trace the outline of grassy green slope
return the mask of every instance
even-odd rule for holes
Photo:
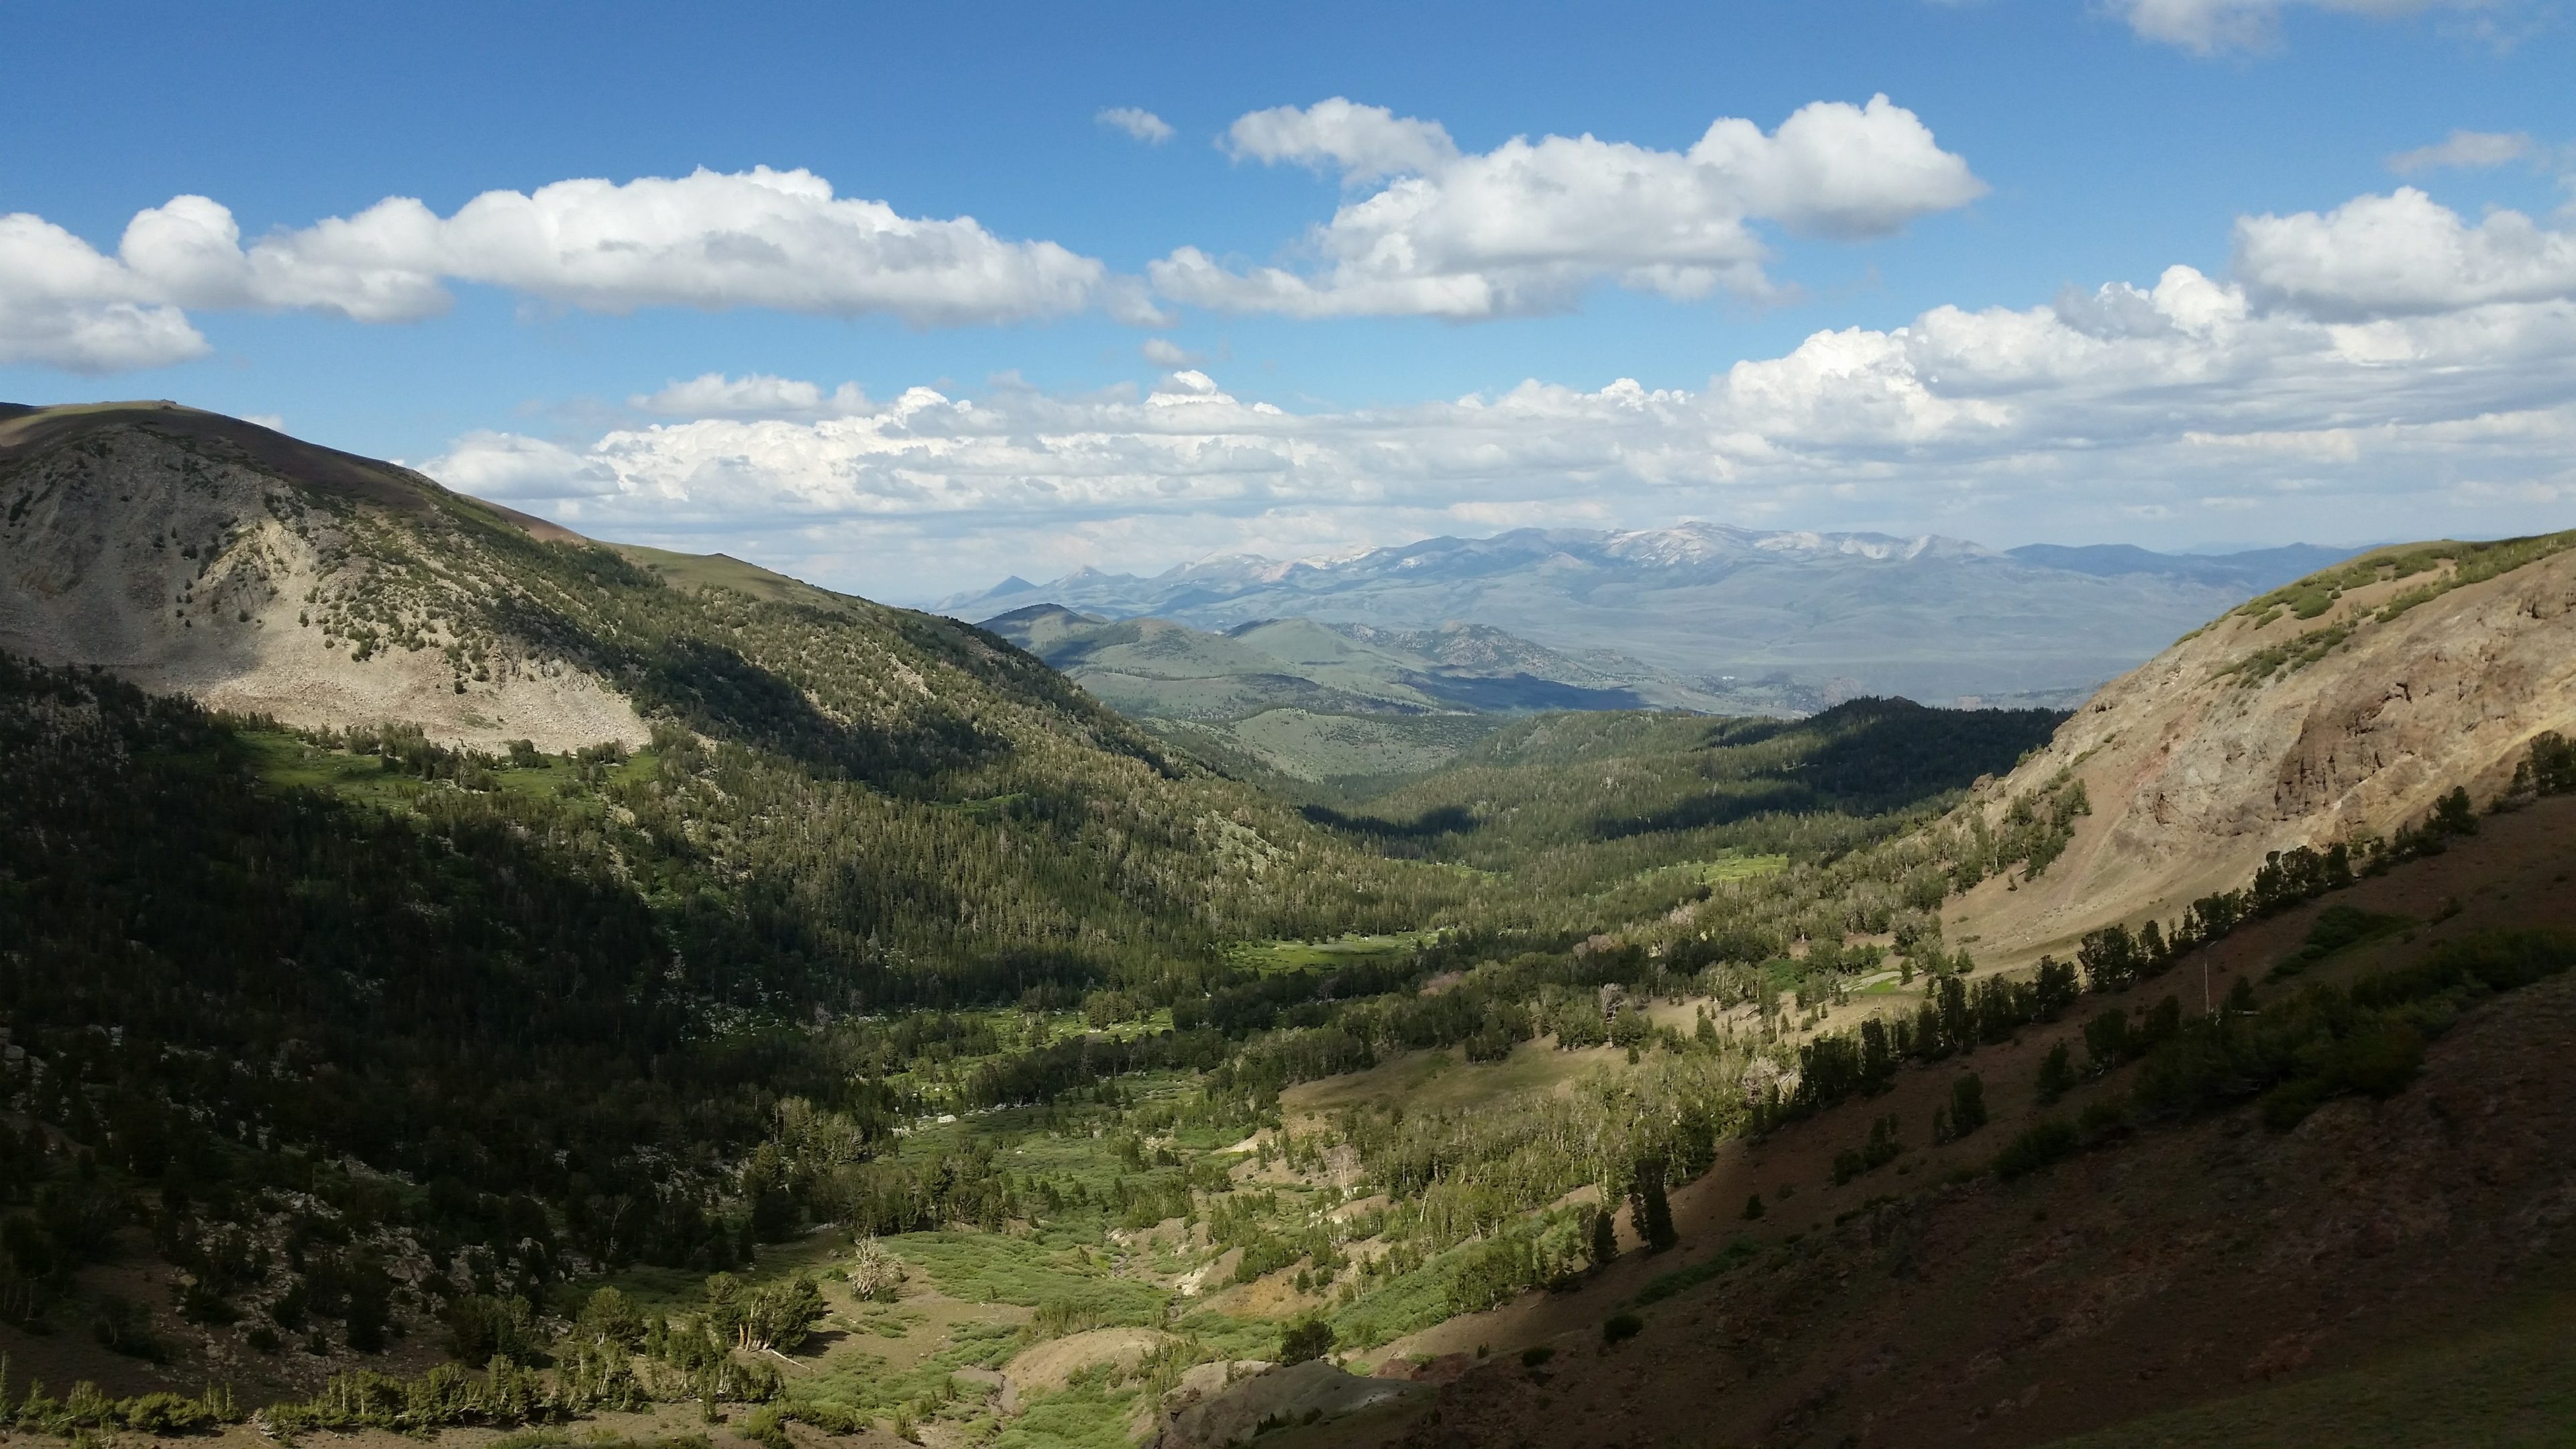
[[[1726,719],[1638,712],[1548,714],[1507,722],[1466,748],[1444,769],[1387,789],[1308,809],[1309,815],[1393,854],[1509,875],[1524,901],[1583,899],[1593,919],[1637,919],[1671,904],[1694,883],[1667,869],[1742,852],[1830,857],[1939,811],[1981,775],[1999,772],[2047,738],[2061,716],[2049,711],[1935,711],[1903,701],[1860,700],[1800,721]]]

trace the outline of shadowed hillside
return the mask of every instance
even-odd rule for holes
[[[2561,883],[2576,863],[2576,803],[2553,799],[2489,821],[2473,840],[2232,936],[2167,976],[2108,993],[1843,1105],[1733,1145],[1671,1203],[1679,1246],[1433,1329],[1394,1347],[1453,1367],[1436,1398],[1281,1444],[2049,1444],[2079,1433],[2092,1445],[2543,1443],[2576,1425],[2567,1334],[2576,1286],[2568,1267],[2576,1078],[2557,1043],[2576,1023],[2576,918]],[[2203,971],[2211,999],[2278,1033],[2312,1002],[2376,1005],[2410,1022],[2404,1054],[2324,1099],[2239,1084],[2198,1100],[2175,1089],[2224,1032],[2202,1021]],[[2536,965],[2481,977],[2459,965],[2519,952]],[[1978,1082],[1981,1119],[1957,1130],[1958,1082]],[[2338,911],[2404,923],[2352,942]],[[2165,1037],[2123,1045],[2104,1024],[2113,1016]],[[2167,998],[2186,1000],[2180,1029],[2150,1027]]]

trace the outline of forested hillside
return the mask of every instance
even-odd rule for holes
[[[1551,714],[1505,723],[1463,751],[1448,767],[1382,791],[1307,807],[1307,814],[1398,858],[1444,861],[1507,877],[1529,912],[1567,927],[1642,919],[1672,905],[1698,881],[1671,875],[1672,868],[1736,857],[1818,860],[1836,856],[1937,817],[1983,776],[2001,771],[2046,741],[2063,716],[2051,711],[1947,711],[1896,700],[1862,699],[1799,720],[1729,719],[1662,713]]]
[[[1639,900],[1743,902],[1748,929],[1668,954],[1580,940],[1619,903],[1588,879],[1501,890],[1510,877],[1366,854],[1381,830],[1284,818],[1272,828],[1304,850],[1244,862],[1289,877],[1273,892],[1130,894],[1137,876],[1089,872],[1098,811],[1060,823],[1014,799],[940,800],[935,775],[883,784],[664,721],[643,749],[453,751],[403,727],[304,732],[143,693],[101,672],[0,659],[0,940],[12,1047],[11,1230],[0,1299],[14,1323],[271,1384],[411,1342],[486,1351],[484,1320],[631,1266],[734,1269],[811,1222],[894,1235],[1022,1221],[1093,1243],[1179,1214],[1234,1276],[1348,1275],[1336,1332],[1368,1344],[1565,1270],[1569,1220],[1529,1219],[1555,1246],[1468,1251],[1493,1224],[1656,1159],[1686,1178],[1743,1111],[1731,1088],[1751,1043],[1655,1026],[1634,1003],[1686,990],[1776,1033],[1775,986],[1821,1006],[1876,962],[1838,950],[1845,929],[1881,929],[1911,855],[1846,849],[1897,832],[1906,815],[1866,816],[1756,858],[1696,825],[1654,837],[1661,862],[1716,846],[1714,863],[1650,872]],[[1541,1066],[1539,1081],[1660,1042],[1633,1081],[1604,1077],[1542,1140],[1587,1144],[1534,1157],[1509,1098],[1459,1124],[1478,1174],[1462,1179],[1364,1144],[1360,1161],[1420,1205],[1351,1224],[1302,1176],[1232,1201],[1227,1145],[1247,1130],[1283,1130],[1282,1090],[1432,1050]],[[1972,752],[1922,772],[1821,769],[1788,804],[1922,805],[1979,763]],[[1679,752],[1771,747],[1774,774],[1845,758],[1848,720],[1829,720],[1788,747],[1695,723]],[[166,1310],[83,1287],[84,1265],[142,1253],[167,1261],[176,1281]],[[1447,935],[1252,949],[1227,944],[1438,916]],[[1161,1322],[1174,1290],[1108,1310],[1078,1277],[1039,1294],[1118,1321]],[[1061,1173],[1016,1171],[995,1154],[1031,1128],[1071,1150]],[[1270,1313],[1239,1308],[1200,1322],[1202,1336],[1264,1352]],[[1240,788],[1180,765],[1149,775],[1157,788],[1221,801]],[[918,1130],[932,1115],[1018,1109],[966,1135]],[[1602,768],[1602,749],[1524,747],[1545,768]],[[673,1382],[744,1394],[711,1359]],[[1739,758],[1669,781],[1695,780],[1762,773]],[[1017,931],[977,929],[977,910],[1008,911]],[[1084,927],[1047,943],[1043,911]],[[1805,929],[1825,932],[1799,962],[1785,956]],[[2020,740],[1981,742],[1993,766]]]

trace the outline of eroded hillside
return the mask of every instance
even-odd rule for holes
[[[2112,922],[2175,917],[2197,896],[2243,885],[2271,852],[2388,839],[2458,787],[2482,801],[2501,793],[2537,735],[2576,729],[2576,534],[2495,543],[2413,545],[2369,554],[2236,608],[2098,693],[2058,730],[2050,744],[1980,796],[1989,823],[1999,823],[2010,802],[2069,772],[2086,787],[2092,814],[2078,820],[2065,853],[2035,880],[2026,873],[1988,880],[1946,908],[1948,933],[2006,964],[2069,948],[2084,932]]]
[[[0,423],[0,646],[54,662],[99,663],[149,688],[189,693],[210,705],[312,725],[411,720],[443,738],[487,745],[522,737],[553,751],[606,741],[642,744],[646,733],[636,711],[571,639],[536,626],[564,606],[563,585],[526,567],[548,545],[581,542],[556,527],[449,493],[414,472],[302,443],[253,424],[165,404],[42,409]]]

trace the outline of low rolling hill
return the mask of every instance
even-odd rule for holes
[[[1671,709],[1724,713],[1780,713],[1818,707],[1815,693],[1776,682],[1718,689],[1671,676],[1615,655],[1568,656],[1489,627],[1454,622],[1435,629],[1400,630],[1290,618],[1252,621],[1217,634],[1160,618],[1105,619],[1049,604],[1029,606],[982,621],[982,627],[1025,648],[1149,730],[1259,775],[1312,784],[1408,775],[1437,767],[1506,716],[1545,711]]]

